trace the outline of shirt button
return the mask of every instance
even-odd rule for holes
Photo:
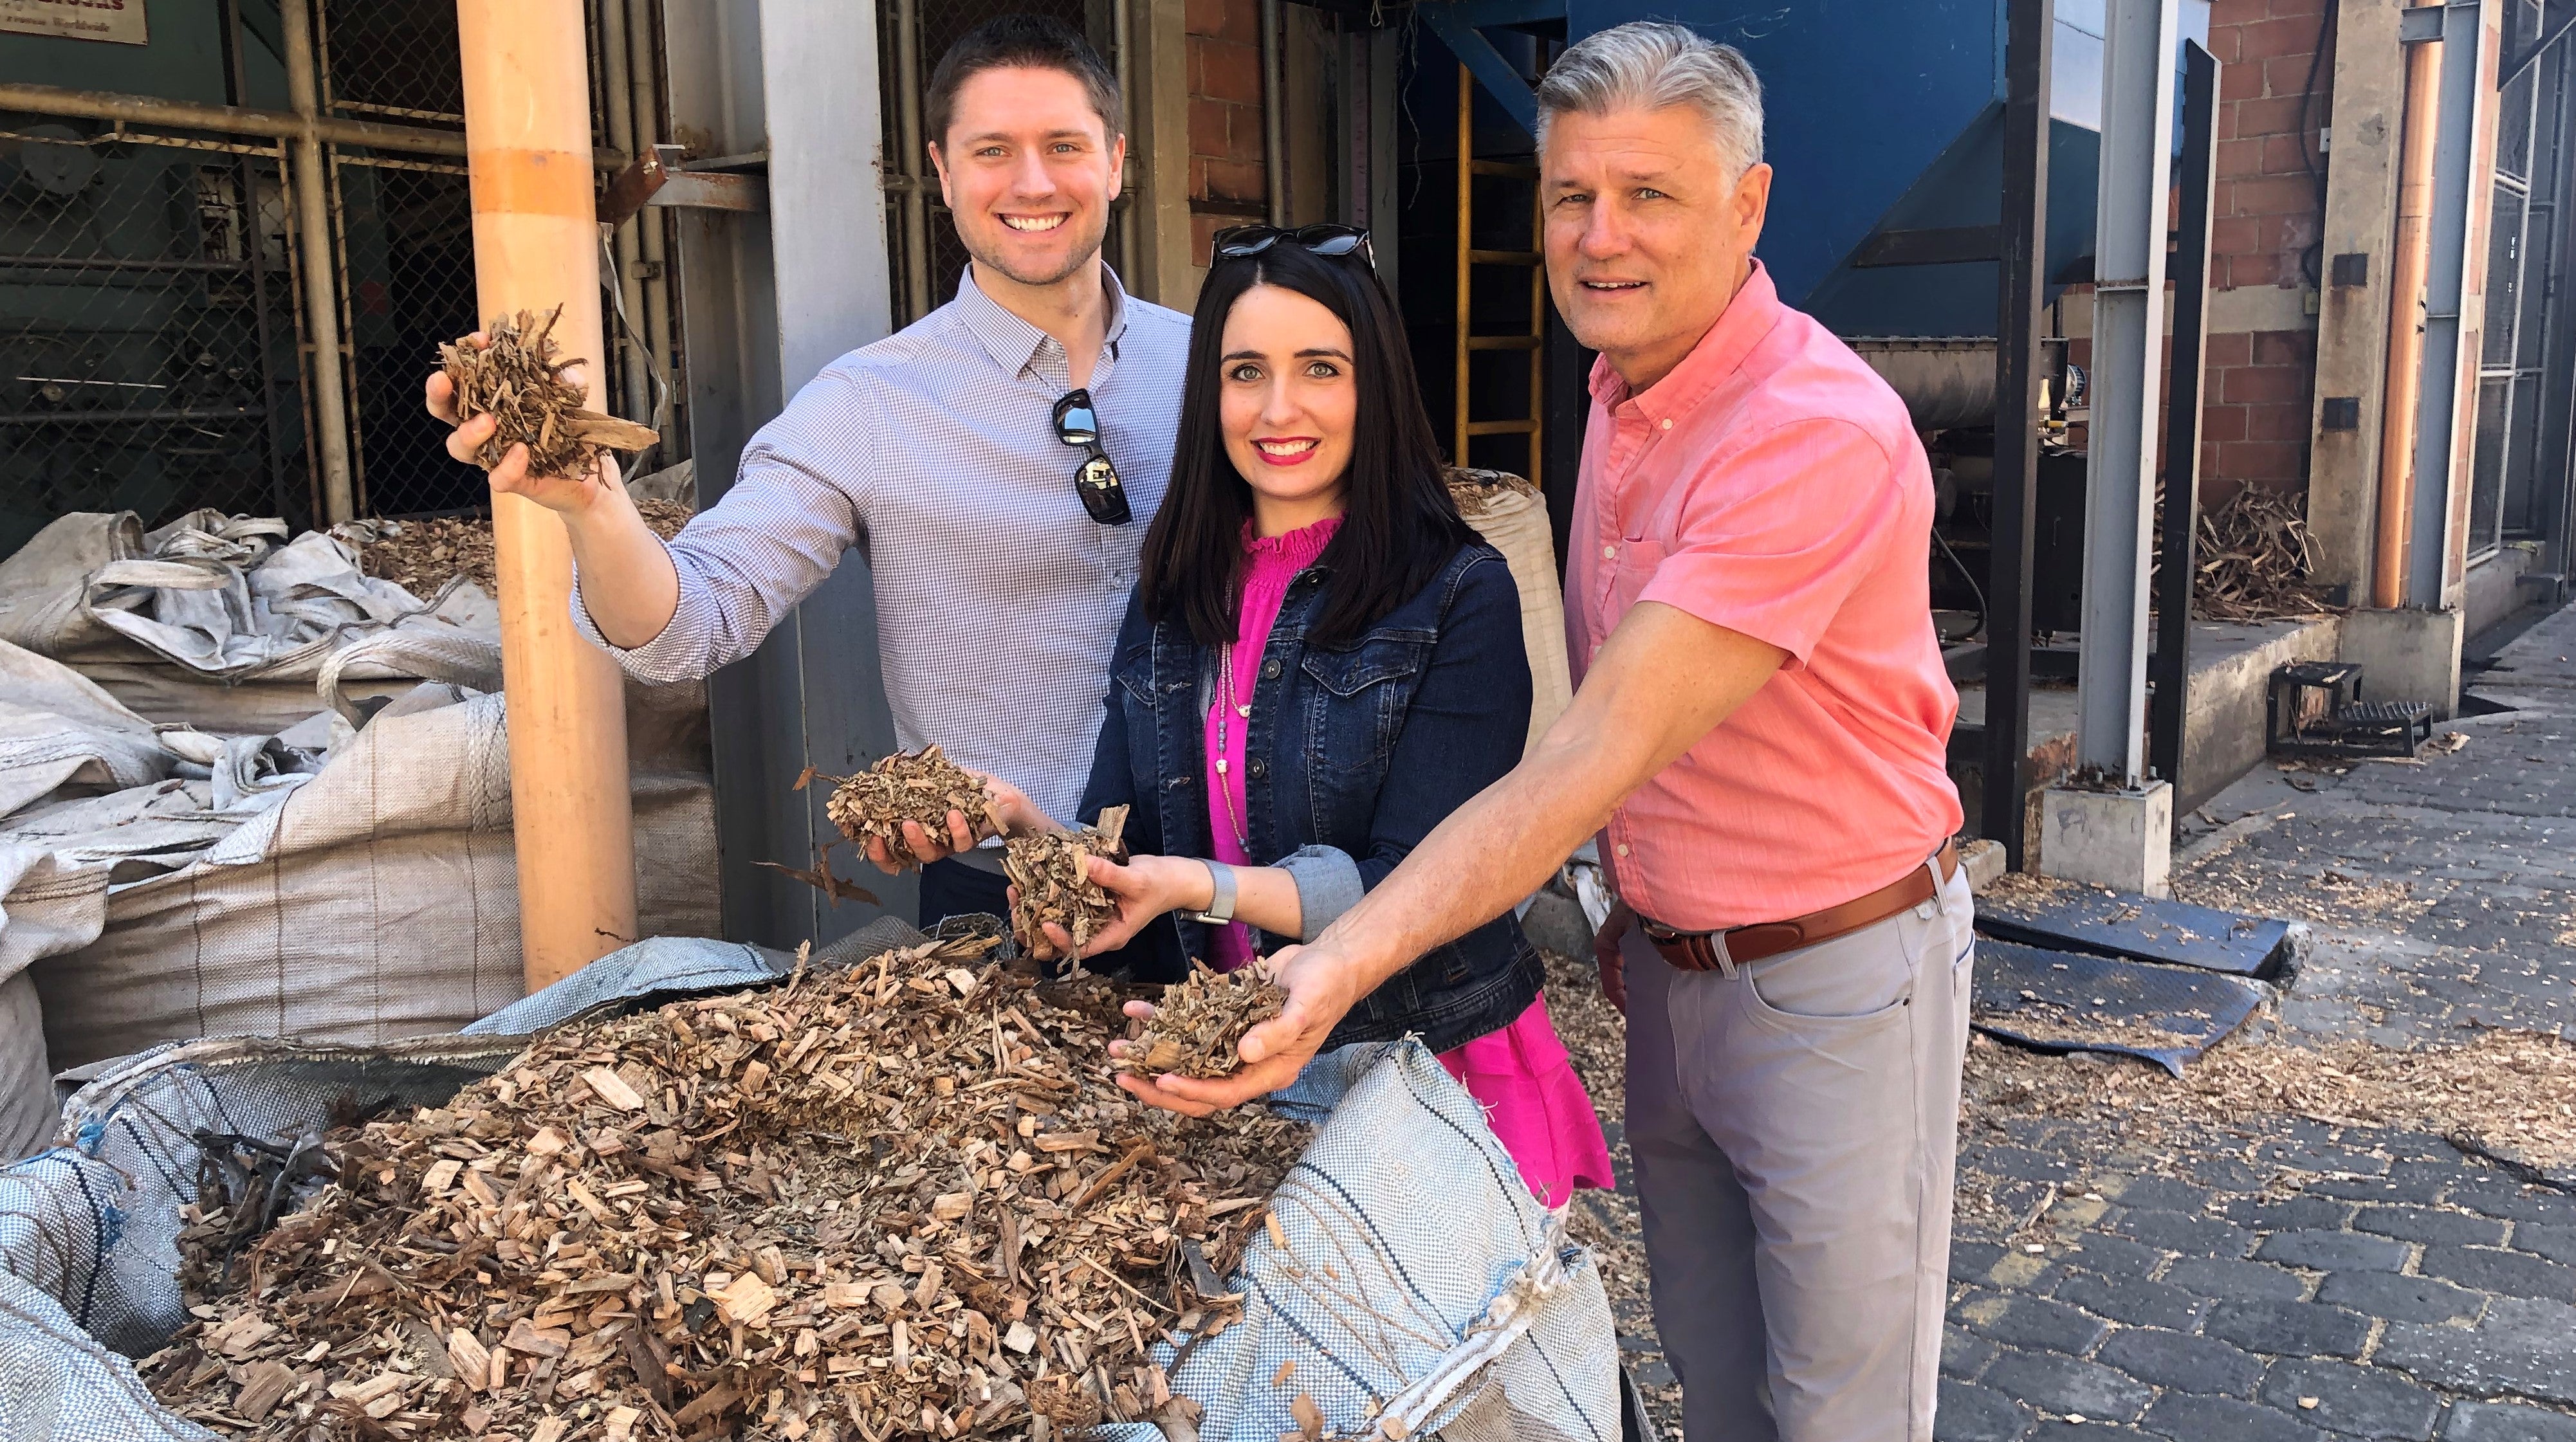
[[[1616,555],[1616,549],[1615,545],[1605,545],[1603,548],[1603,555],[1605,559],[1614,559]]]
[[[1262,667],[1261,674],[1265,679],[1274,679],[1281,674],[1281,666],[1279,661],[1274,658],[1265,661]]]
[[[1250,760],[1247,768],[1250,775],[1254,777],[1261,777],[1267,772],[1264,758],[1255,757]]]
[[[1621,857],[1627,857],[1630,853],[1630,847],[1626,844],[1622,843],[1616,845],[1614,849],[1616,854]]]
[[[1669,418],[1665,418],[1659,422],[1659,428],[1668,431],[1672,428],[1673,421]]]

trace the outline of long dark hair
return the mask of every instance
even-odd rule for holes
[[[1273,285],[1313,298],[1340,319],[1351,333],[1358,402],[1351,455],[1344,476],[1344,517],[1317,564],[1329,570],[1322,609],[1307,636],[1325,648],[1346,644],[1422,589],[1473,535],[1448,492],[1437,440],[1425,412],[1400,320],[1382,284],[1362,257],[1321,257],[1285,241],[1253,257],[1217,258],[1198,296],[1169,489],[1143,542],[1138,593],[1149,621],[1177,615],[1200,645],[1216,646],[1237,636],[1242,527],[1252,516],[1252,491],[1226,454],[1219,415],[1224,325],[1235,302],[1254,285]]]

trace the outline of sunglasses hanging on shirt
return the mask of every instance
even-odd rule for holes
[[[1290,229],[1261,224],[1232,227],[1216,232],[1211,244],[1215,258],[1236,259],[1256,256],[1282,242],[1294,244],[1314,254],[1334,259],[1357,254],[1373,268],[1373,252],[1367,230],[1337,223],[1316,223]]]
[[[1092,398],[1087,388],[1073,389],[1054,403],[1051,420],[1061,443],[1086,450],[1087,455],[1075,473],[1076,492],[1088,516],[1105,527],[1128,524],[1133,512],[1116,469],[1099,443],[1100,426]]]

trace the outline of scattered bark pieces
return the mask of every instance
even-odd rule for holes
[[[1104,808],[1097,824],[1077,831],[1045,833],[1011,838],[1006,844],[1004,870],[1017,892],[1011,920],[1015,937],[1023,947],[1034,949],[1049,946],[1042,927],[1050,921],[1064,928],[1079,951],[1116,913],[1116,899],[1088,877],[1087,862],[1095,855],[1123,865],[1128,854],[1122,838],[1128,807]]]
[[[947,840],[950,811],[962,812],[973,835],[980,840],[1001,834],[1002,824],[995,802],[981,779],[946,757],[939,745],[931,744],[916,752],[901,752],[882,758],[865,771],[840,781],[826,803],[827,815],[847,838],[864,848],[870,840],[881,841],[896,861],[919,865],[926,859],[913,852],[903,833],[903,822],[913,821],[935,840]]]
[[[459,422],[487,413],[497,416],[497,427],[477,453],[486,469],[499,465],[515,443],[529,446],[531,472],[543,476],[588,476],[604,450],[639,451],[660,440],[654,429],[583,408],[584,391],[563,381],[559,372],[582,361],[564,357],[551,335],[563,309],[560,305],[540,317],[526,310],[490,321],[484,332],[489,345],[478,349],[463,339],[441,346],[442,365],[453,388]]]
[[[1258,968],[1249,966],[1224,974],[1197,965],[1190,976],[1166,987],[1154,1013],[1117,1065],[1122,1070],[1203,1078],[1230,1076],[1242,1065],[1238,1044],[1249,1029],[1282,1013],[1287,993]]]
[[[508,1067],[441,1106],[334,1130],[324,1141],[336,1176],[245,1249],[227,1251],[235,1198],[211,1183],[180,1240],[193,1320],[140,1370],[164,1402],[222,1436],[267,1439],[745,1439],[846,1442],[906,1436],[1050,1436],[1157,1415],[1173,1394],[1146,1349],[1165,1334],[1221,1328],[1240,1303],[1197,1289],[1194,1256],[1230,1274],[1306,1129],[1256,1108],[1193,1121],[1135,1103],[1112,1085],[1105,1051],[1123,998],[1105,979],[1040,985],[983,960],[991,939],[936,942],[757,991],[672,1002],[650,1013],[573,1024],[539,1038]]]

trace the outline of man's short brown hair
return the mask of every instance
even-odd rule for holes
[[[1054,18],[1014,13],[987,22],[955,41],[932,73],[924,104],[928,140],[945,148],[958,92],[967,80],[989,69],[1020,67],[1051,69],[1070,75],[1083,85],[1088,99],[1112,140],[1123,133],[1121,94],[1115,76],[1081,34]]]

